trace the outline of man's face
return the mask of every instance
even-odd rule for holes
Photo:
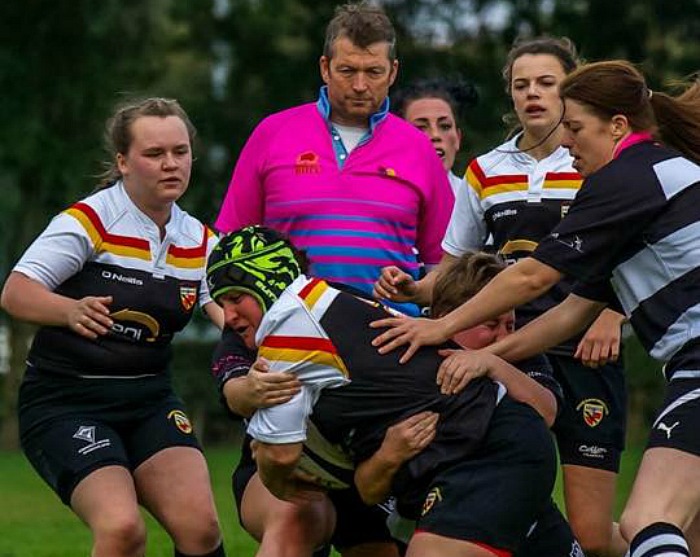
[[[331,107],[331,118],[333,122],[343,125],[358,127],[367,127],[370,115],[377,111],[388,94],[389,88],[397,77],[398,61],[389,59],[390,43],[382,42],[374,43],[365,48],[361,48],[355,45],[346,37],[340,36],[333,44],[331,59],[323,55],[320,59],[320,69],[323,80],[328,87],[328,94]]]

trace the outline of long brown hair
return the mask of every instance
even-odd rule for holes
[[[646,131],[652,133],[665,143],[696,162],[700,162],[700,80],[696,79],[692,82],[683,84],[685,90],[677,96],[672,96],[666,93],[649,89],[642,73],[629,62],[622,60],[613,60],[588,64],[581,67],[566,77],[560,85],[560,93],[563,99],[570,99],[585,105],[597,116],[604,120],[609,120],[614,116],[620,114],[626,117],[632,130],[636,132]]]

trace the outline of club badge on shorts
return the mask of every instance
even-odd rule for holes
[[[179,410],[171,410],[167,416],[168,420],[172,419],[176,427],[183,433],[188,434],[192,434],[192,427],[191,423],[186,415],[183,411]]]
[[[609,414],[609,410],[606,404],[602,400],[594,398],[590,398],[582,401],[577,405],[576,409],[577,411],[581,410],[584,422],[591,428],[598,426],[601,422],[605,415]]]

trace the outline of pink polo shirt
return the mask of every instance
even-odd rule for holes
[[[455,201],[447,176],[430,142],[424,134],[400,118],[389,113],[374,129],[372,137],[359,145],[349,154],[342,168],[337,164],[329,126],[313,102],[274,114],[264,119],[254,131],[241,153],[215,226],[222,233],[250,224],[264,224],[287,234],[298,248],[306,250],[312,264],[311,274],[370,292],[383,266],[396,265],[417,277],[420,261],[430,265],[436,264],[442,256],[441,243]],[[415,308],[403,307],[404,312],[415,313]]]

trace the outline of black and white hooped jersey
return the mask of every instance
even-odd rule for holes
[[[425,410],[437,411],[441,416],[435,440],[422,452],[402,467],[393,483],[397,494],[437,468],[472,454],[479,446],[500,396],[504,395],[504,388],[486,378],[474,379],[458,396],[441,395],[435,379],[442,358],[435,347],[421,348],[407,364],[399,364],[400,350],[382,356],[370,342],[379,333],[368,326],[370,322],[387,316],[387,310],[380,304],[359,298],[331,287],[323,280],[301,276],[292,283],[264,316],[256,337],[260,355],[268,360],[272,371],[287,371],[295,373],[302,383],[302,391],[288,403],[255,411],[247,431],[252,437],[273,444],[307,441],[307,419],[311,414],[314,427],[329,442],[340,446],[355,463],[365,460],[379,448],[388,427],[409,416]]]
[[[700,212],[700,166],[670,149],[649,141],[642,141],[627,147],[611,162],[587,178],[566,218],[538,247],[534,254],[535,258],[565,273],[593,283],[609,277],[615,294],[641,341],[652,357],[667,363],[665,372],[668,379],[700,376]],[[603,293],[598,299],[608,301]]]
[[[495,149],[472,160],[468,166],[465,177],[466,185],[457,191],[455,205],[442,246],[444,251],[457,257],[469,250],[482,250],[488,237],[492,236],[495,249],[510,263],[532,254],[541,239],[548,235],[563,218],[581,186],[582,178],[572,167],[573,160],[565,148],[560,147],[547,157],[539,161],[527,153],[518,150],[517,142],[521,134]],[[516,314],[519,326],[535,318],[563,300],[571,290],[574,280],[564,280],[541,297],[518,308]],[[574,338],[552,352],[571,355],[578,342]]]
[[[66,327],[41,327],[34,340],[28,358],[29,366],[59,373],[83,376],[134,376],[165,372],[170,359],[172,337],[188,323],[195,305],[211,301],[204,278],[207,256],[216,243],[216,237],[206,226],[174,205],[162,241],[157,225],[134,205],[119,182],[73,205],[57,216],[27,250],[14,269],[59,294],[75,299],[91,296],[112,296],[110,316],[114,323],[108,334],[93,341],[81,336]]]

